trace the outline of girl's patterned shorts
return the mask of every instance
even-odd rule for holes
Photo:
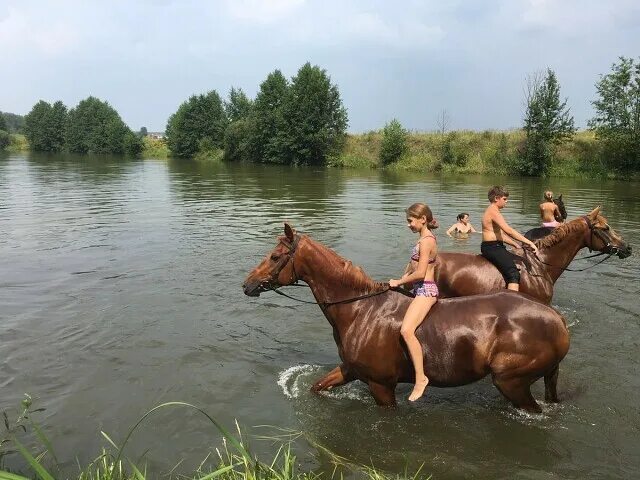
[[[412,291],[415,296],[435,297],[439,297],[439,291],[437,286],[435,282],[426,280],[428,281],[419,281],[414,284]]]

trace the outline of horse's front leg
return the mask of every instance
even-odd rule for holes
[[[395,386],[397,385],[390,385],[378,383],[371,380],[369,380],[368,383],[370,391],[376,402],[379,406],[392,407],[396,407]]]
[[[333,369],[333,370],[316,382],[315,382],[311,388],[312,391],[317,393],[324,390],[329,390],[335,387],[341,386],[354,380],[354,377],[349,375],[344,364],[341,364]]]

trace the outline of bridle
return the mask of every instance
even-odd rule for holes
[[[408,296],[412,296],[411,294],[401,289],[391,288],[388,284],[384,284],[384,289],[337,301],[330,301],[321,302],[305,300],[293,297],[279,290],[283,286],[277,281],[280,274],[290,262],[292,269],[291,283],[285,286],[310,287],[299,283],[299,277],[295,269],[294,256],[297,250],[301,235],[295,234],[293,241],[289,241],[285,238],[280,238],[280,243],[288,248],[288,252],[279,259],[276,267],[268,280],[261,283],[260,287],[261,291],[272,291],[280,295],[301,303],[316,304],[323,308],[334,305],[351,303],[360,300],[380,295],[390,290],[396,291]]]
[[[271,290],[275,291],[282,286],[278,283],[278,278],[283,269],[291,262],[292,272],[291,282],[290,285],[298,285],[299,278],[295,269],[294,258],[301,236],[300,234],[295,234],[293,239],[290,243],[286,238],[280,238],[280,243],[287,247],[288,249],[287,253],[282,255],[282,256],[278,261],[276,268],[269,279],[261,284],[261,288],[264,288],[264,291]]]
[[[612,256],[618,253],[618,247],[612,245],[611,240],[606,238],[602,230],[596,228],[587,215],[579,217],[584,220],[589,230],[589,241],[586,245],[590,253],[594,251],[592,248],[594,235],[598,237],[605,245],[602,251],[592,255],[575,259],[573,261],[584,260],[600,256],[607,255],[607,256],[598,262],[581,269],[572,269],[550,264],[536,257],[539,262],[547,266],[560,269],[566,271],[580,272],[596,266],[607,260]],[[606,228],[609,228],[608,223]]]
[[[614,246],[611,242],[611,238],[605,238],[605,234],[604,234],[602,229],[597,229],[591,221],[587,215],[581,217],[585,222],[590,231],[590,241],[587,245],[591,253],[593,250],[592,248],[594,235],[598,237],[602,241],[605,246],[601,253],[601,254],[605,254],[614,255],[618,253],[618,247]],[[605,224],[608,230],[610,228],[608,224]]]

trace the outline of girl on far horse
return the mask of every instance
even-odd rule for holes
[[[409,400],[414,401],[421,397],[430,381],[424,372],[424,359],[421,345],[415,335],[415,330],[424,320],[430,309],[436,302],[439,294],[437,286],[434,280],[434,265],[436,261],[437,250],[437,241],[431,230],[436,229],[438,225],[429,207],[421,203],[417,203],[410,206],[406,211],[407,224],[411,231],[419,235],[419,240],[412,250],[410,266],[405,274],[399,279],[391,279],[388,284],[392,287],[396,287],[406,284],[412,284],[415,297],[406,311],[401,328],[401,334],[407,345],[415,371],[415,384]]]
[[[558,206],[554,201],[553,196],[553,192],[549,191],[544,191],[544,202],[539,205],[540,213],[543,227],[549,227],[554,228],[560,225],[563,219]]]

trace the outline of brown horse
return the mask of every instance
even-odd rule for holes
[[[520,291],[538,299],[547,304],[551,302],[554,284],[580,250],[586,247],[599,252],[614,254],[623,259],[631,254],[631,248],[608,224],[606,218],[601,215],[599,206],[588,214],[568,222],[554,229],[550,235],[536,241],[539,252],[539,259],[527,251],[520,250],[515,252],[527,260],[521,264]],[[438,254],[435,272],[435,279],[442,297],[455,297],[494,292],[505,289],[505,281],[497,269],[482,256],[465,253],[443,252]]]
[[[490,373],[495,386],[514,406],[530,411],[541,411],[530,391],[531,384],[544,376],[546,401],[557,401],[556,389],[559,364],[569,349],[569,335],[564,318],[551,308],[524,295],[504,290],[498,293],[438,301],[431,310],[427,320],[415,331],[425,354],[425,372],[430,379],[430,386],[443,387],[459,386],[477,381]],[[243,287],[245,295],[256,296],[266,290],[303,281],[307,283],[331,326],[342,364],[314,385],[313,390],[318,391],[339,386],[356,379],[367,383],[376,402],[385,406],[395,405],[395,388],[398,382],[414,382],[414,371],[400,334],[402,320],[411,299],[399,292],[389,290],[388,285],[374,282],[360,269],[309,237],[295,234],[289,225],[285,224],[285,235],[277,246],[246,278]]]

